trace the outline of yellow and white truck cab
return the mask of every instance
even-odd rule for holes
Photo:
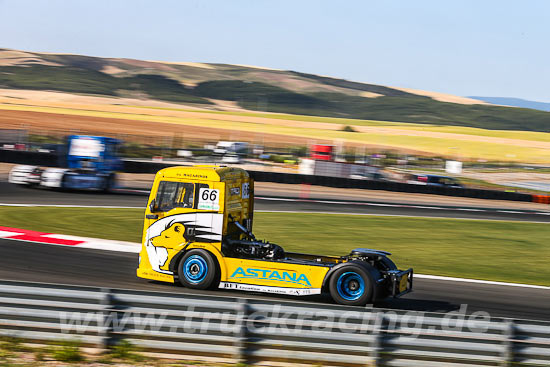
[[[254,198],[254,182],[245,170],[233,167],[203,166],[165,168],[156,174],[145,213],[142,244],[137,272],[137,277],[168,282],[178,282],[186,287],[198,289],[217,288],[296,295],[310,295],[328,291],[337,303],[352,305],[363,305],[388,296],[396,297],[412,291],[413,270],[400,271],[388,257],[388,252],[359,248],[344,256],[321,256],[286,252],[279,246],[270,242],[257,240],[252,233]]]

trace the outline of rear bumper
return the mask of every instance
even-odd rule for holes
[[[413,288],[413,269],[409,268],[408,270],[400,271],[395,271],[389,272],[390,279],[391,289],[390,293],[392,297],[396,298],[411,292]]]

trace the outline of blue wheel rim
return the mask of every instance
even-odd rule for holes
[[[362,277],[358,273],[352,272],[345,272],[338,277],[336,288],[339,295],[346,300],[351,301],[357,300],[362,297],[365,291],[365,283]]]
[[[208,273],[208,265],[204,258],[198,255],[190,255],[185,261],[183,265],[183,269],[184,275],[187,281],[194,284],[197,284],[203,281]]]

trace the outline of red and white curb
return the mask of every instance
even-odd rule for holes
[[[24,241],[28,242],[53,245],[68,246],[83,248],[103,250],[122,252],[139,253],[142,244],[137,243],[121,241],[99,239],[68,235],[41,232],[29,230],[0,226],[0,238],[5,239]]]
[[[139,243],[91,238],[51,233],[47,233],[8,227],[4,227],[0,226],[0,239],[5,239],[22,241],[40,244],[56,245],[92,249],[121,252],[135,253],[139,253],[142,245]],[[415,278],[434,280],[473,283],[497,286],[507,286],[546,290],[550,290],[550,287],[544,286],[502,282],[481,280],[475,279],[459,278],[419,274],[414,273]]]

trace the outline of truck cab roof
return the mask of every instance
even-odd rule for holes
[[[249,178],[248,172],[240,168],[208,165],[202,166],[178,166],[165,168],[157,172],[157,176],[166,178],[183,179],[202,180],[218,182],[229,180],[245,178]]]

